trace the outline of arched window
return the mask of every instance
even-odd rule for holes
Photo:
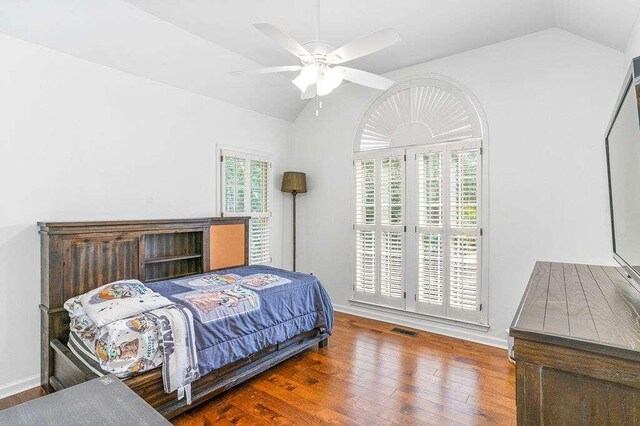
[[[483,221],[485,217],[482,200],[486,190],[483,175],[483,141],[486,137],[486,125],[478,103],[472,95],[458,84],[440,77],[413,79],[396,85],[379,96],[366,111],[358,129],[354,146],[355,218],[354,228],[355,252],[354,300],[421,313],[485,324],[482,253]]]

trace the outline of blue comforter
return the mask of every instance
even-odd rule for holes
[[[333,308],[328,294],[315,276],[278,269],[266,266],[254,265],[146,284],[152,289],[176,303],[186,306],[193,314],[199,367],[201,375],[255,353],[267,347],[284,341],[298,334],[320,328],[331,335],[333,322]]]

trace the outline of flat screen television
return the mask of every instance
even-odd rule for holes
[[[614,258],[623,266],[630,276],[640,283],[640,110],[639,106],[640,98],[640,56],[632,62],[627,75],[606,134],[606,148],[608,172],[610,208]]]

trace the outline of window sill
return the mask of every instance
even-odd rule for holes
[[[395,314],[409,318],[427,320],[441,324],[450,325],[475,331],[488,332],[490,326],[486,324],[442,317],[440,316],[408,311],[401,309],[380,305],[373,303],[360,301],[353,299],[349,299],[349,304],[355,306],[377,311],[382,312]]]

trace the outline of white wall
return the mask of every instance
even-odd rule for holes
[[[435,324],[426,320],[413,320],[410,325],[494,344],[504,344],[505,331],[512,319],[536,260],[612,264],[604,148],[604,132],[621,84],[623,54],[558,29],[550,29],[513,40],[389,73],[389,77],[398,80],[423,73],[438,73],[454,78],[469,88],[479,100],[486,114],[489,128],[488,151],[490,158],[490,230],[489,332],[471,331]],[[377,93],[355,85],[345,85],[326,98],[319,118],[314,117],[314,105],[308,105],[295,122],[293,134],[297,168],[308,173],[309,192],[300,197],[299,222],[299,249],[300,269],[314,272],[327,287],[336,307],[363,314],[367,311],[349,305],[351,279],[351,226],[349,189],[354,136],[362,114]],[[385,315],[386,319],[399,320],[399,316]]]
[[[640,55],[640,14],[633,28],[628,40],[626,48],[624,53],[625,57],[624,70],[626,72],[628,67],[629,67],[632,59]]]
[[[0,397],[39,383],[39,305],[40,300],[39,243],[36,221],[104,220],[201,217],[214,216],[218,190],[215,186],[216,143],[272,153],[275,173],[274,186],[273,254],[275,265],[280,265],[282,256],[283,198],[278,186],[290,149],[290,123],[88,62],[32,44],[0,35],[0,191]]]

